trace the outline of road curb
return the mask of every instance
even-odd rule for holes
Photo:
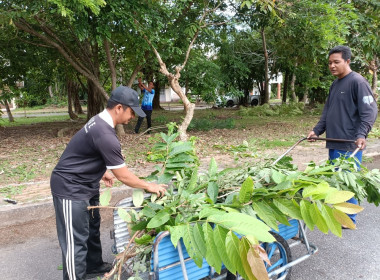
[[[3,228],[20,225],[29,222],[33,222],[51,218],[55,216],[54,208],[52,198],[50,198],[43,202],[18,205],[9,205],[0,207],[0,229]],[[132,195],[132,191],[133,189],[127,186],[123,185],[124,186],[112,188],[112,197],[110,205],[116,205],[120,200]]]

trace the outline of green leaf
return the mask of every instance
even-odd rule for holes
[[[193,238],[192,241],[195,246],[196,250],[200,253],[202,257],[205,257],[206,255],[206,247],[203,232],[201,225],[199,223],[195,223],[195,225],[191,228],[193,229],[192,234]]]
[[[210,162],[208,173],[208,174],[210,178],[216,175],[217,171],[218,171],[216,162],[214,158],[212,158]]]
[[[333,207],[345,213],[350,214],[356,214],[362,211],[364,208],[358,205],[353,204],[344,202],[342,203],[334,204]]]
[[[253,205],[247,205],[243,206],[240,210],[240,212],[245,214],[248,215],[252,216],[256,218],[257,218],[257,214],[254,210],[252,206]]]
[[[127,223],[131,223],[132,221],[132,219],[130,215],[126,210],[122,208],[118,208],[118,213],[119,217]]]
[[[342,227],[340,223],[336,220],[330,207],[326,205],[322,205],[322,209],[321,211],[322,215],[325,220],[327,225],[332,233],[340,237],[342,237]]]
[[[284,181],[280,183],[276,186],[273,188],[272,189],[272,190],[276,190],[276,191],[280,190],[284,190],[292,188],[292,182],[288,180]]]
[[[192,173],[190,180],[187,186],[187,190],[191,193],[192,191],[196,189],[196,185],[198,180],[198,168],[195,168]]]
[[[279,184],[286,180],[286,175],[285,175],[281,173],[276,170],[273,169],[272,172],[271,176],[273,180],[276,184]]]
[[[153,210],[161,210],[165,208],[163,206],[156,203],[154,203],[148,202],[147,205]]]
[[[168,163],[173,163],[171,164],[178,163],[182,163],[186,162],[188,163],[193,162],[195,161],[193,156],[189,154],[178,154],[172,158],[168,158]]]
[[[310,207],[313,207],[310,202],[305,200],[301,200],[300,204],[300,208],[301,214],[305,223],[308,228],[312,231],[314,230],[315,224],[310,214]]]
[[[350,173],[346,173],[350,186],[354,188],[356,187],[356,177],[353,173],[349,172]]]
[[[236,274],[236,269],[233,264],[229,257],[229,253],[227,253],[227,250],[225,244],[227,234],[228,230],[218,225],[216,225],[213,232],[214,239],[217,250],[217,252],[221,259],[223,263],[226,267],[231,273]]]
[[[352,198],[354,195],[354,193],[347,191],[341,191],[335,190],[337,191],[330,192],[326,197],[324,201],[325,203],[334,204],[345,202]]]
[[[203,227],[203,230],[206,247],[207,252],[206,253],[206,260],[209,265],[215,268],[215,271],[220,274],[222,265],[222,261],[218,253],[217,247],[214,240],[214,234],[212,228],[209,223],[204,223],[202,227]]]
[[[108,206],[111,199],[112,193],[111,195],[111,191],[109,188],[107,189],[100,195],[99,200],[101,206]]]
[[[144,234],[143,236],[139,238],[135,238],[135,242],[138,244],[142,245],[146,245],[150,243],[153,239],[153,237],[152,236],[148,234]]]
[[[243,204],[244,204],[250,201],[252,193],[254,188],[254,184],[252,178],[250,177],[248,177],[243,183],[239,192],[239,202]]]
[[[268,202],[268,204],[271,208],[275,217],[279,222],[288,226],[291,226],[288,220],[288,217],[283,213],[275,206],[273,202]]]
[[[148,223],[148,221],[146,220],[144,220],[132,226],[132,230],[135,231],[146,229],[146,227]]]
[[[225,213],[213,207],[206,207],[202,209],[199,214],[199,218],[202,219],[202,218],[210,216],[211,215],[221,214]]]
[[[240,245],[239,246],[240,241],[238,237],[231,231],[230,230],[227,234],[225,242],[227,251],[230,259],[233,265],[236,269],[239,272],[244,271],[240,258],[240,253],[239,249]]]
[[[163,139],[166,144],[168,141],[169,136],[162,132],[161,131],[160,135],[162,139]]]
[[[169,229],[172,245],[173,243],[174,247],[177,247],[178,241],[183,237],[186,230],[186,225],[179,225],[177,226],[173,226],[169,227]]]
[[[273,199],[273,202],[280,211],[285,214],[293,218],[297,219],[302,220],[302,216],[299,207],[296,206],[291,200],[285,199]]]
[[[321,182],[318,185],[314,186],[314,185],[304,188],[302,192],[302,196],[305,197],[310,197],[313,195],[325,194],[326,193],[329,191],[329,184],[325,181]]]
[[[260,219],[262,219],[268,226],[277,231],[278,231],[278,227],[276,219],[274,215],[273,216],[273,211],[271,207],[267,204],[264,202],[257,202],[252,204],[253,206],[253,208],[257,213]]]
[[[322,174],[327,171],[333,171],[334,167],[331,165],[329,166],[317,168],[314,169],[308,172],[307,171],[308,175],[314,175],[319,174],[323,173]]]
[[[168,184],[174,176],[174,173],[170,173],[172,172],[165,171],[162,175],[158,177],[158,179],[157,183],[162,184]]]
[[[251,216],[245,214],[239,213],[227,213],[220,215],[212,215],[208,217],[209,221],[222,226],[226,228],[242,235],[251,235],[261,241],[271,242],[275,240],[269,232],[270,228],[261,221]]]
[[[317,205],[317,203],[313,203],[309,210],[310,210],[310,215],[312,218],[314,222],[320,231],[326,234],[328,233],[328,228],[326,223]]]
[[[184,234],[183,237],[183,241],[187,251],[190,257],[194,260],[195,264],[199,267],[201,267],[203,262],[203,257],[197,249],[196,246],[193,234],[193,230],[191,229],[194,227],[189,224],[187,224],[185,228]]]
[[[150,221],[147,226],[147,228],[156,228],[164,224],[170,219],[170,215],[168,211],[164,209],[164,210],[159,211]]]
[[[148,218],[153,218],[156,214],[156,213],[153,209],[148,206],[145,206],[141,211],[142,214]]]
[[[216,202],[219,188],[217,182],[213,181],[211,181],[208,183],[207,192],[208,196],[209,196],[213,203],[215,203]]]
[[[157,194],[156,193],[152,193],[150,198],[151,202],[155,202],[157,198]]]
[[[181,153],[185,153],[193,151],[193,148],[192,143],[188,142],[183,142],[179,145],[177,145],[173,147],[169,153],[169,157],[172,157],[176,155]]]
[[[134,189],[133,191],[132,200],[133,198],[133,203],[135,207],[140,207],[142,204],[144,200],[144,191],[141,189]]]

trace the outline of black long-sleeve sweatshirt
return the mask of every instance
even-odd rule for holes
[[[356,72],[352,72],[340,79],[337,79],[332,83],[326,103],[320,120],[313,130],[316,135],[322,135],[326,130],[326,137],[331,138],[355,140],[359,138],[366,138],[372,127],[377,117],[378,108],[371,89],[366,79]],[[356,145],[352,143],[348,143],[326,142],[326,148],[333,149],[352,151],[356,149]]]

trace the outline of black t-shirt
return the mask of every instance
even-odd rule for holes
[[[79,131],[73,137],[67,146],[60,159],[51,176],[51,188],[53,195],[63,198],[75,200],[87,200],[99,193],[99,182],[107,169],[116,169],[125,166],[124,158],[121,153],[121,146],[114,128],[97,114]]]
[[[328,138],[355,140],[359,138],[366,138],[372,127],[377,117],[377,105],[372,93],[372,91],[366,79],[356,72],[352,72],[342,78],[335,80],[331,86],[329,94],[320,120],[313,130],[317,135],[321,135],[325,130]],[[356,145],[352,143],[348,143],[326,142],[326,148],[333,149],[352,151],[356,149]]]

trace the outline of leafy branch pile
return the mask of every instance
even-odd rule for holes
[[[337,159],[332,166],[329,162],[319,165],[311,162],[305,171],[300,171],[292,164],[290,157],[284,158],[275,167],[268,162],[219,171],[215,160],[211,161],[208,171],[203,173],[198,170],[195,152],[190,147],[195,147],[193,142],[175,142],[177,134],[169,129],[169,135],[161,134],[163,142],[156,145],[156,149],[150,156],[157,160],[161,160],[165,168],[157,170],[155,175],[159,182],[167,182],[175,176],[174,182],[169,188],[166,196],[159,199],[155,196],[145,199],[140,191],[135,192],[133,197],[134,205],[142,210],[138,212],[133,209],[119,209],[119,214],[131,227],[131,236],[140,236],[134,240],[134,252],[139,249],[140,254],[129,251],[130,256],[135,256],[134,263],[141,259],[146,259],[147,251],[140,249],[152,244],[155,235],[162,231],[169,230],[174,247],[181,238],[189,254],[197,265],[201,267],[203,257],[220,274],[222,263],[234,274],[238,273],[245,279],[268,279],[264,263],[266,256],[259,245],[260,242],[273,242],[274,238],[270,233],[271,229],[278,230],[278,223],[289,225],[288,218],[294,218],[303,221],[311,231],[316,227],[325,234],[329,232],[342,237],[342,226],[354,229],[355,225],[347,215],[360,212],[362,207],[345,202],[355,195],[360,200],[367,200],[378,205],[380,200],[380,170],[369,171],[363,168],[358,170],[353,159]],[[114,270],[128,259],[123,254]],[[133,279],[142,279],[135,275]],[[243,236],[239,239],[236,234]]]

